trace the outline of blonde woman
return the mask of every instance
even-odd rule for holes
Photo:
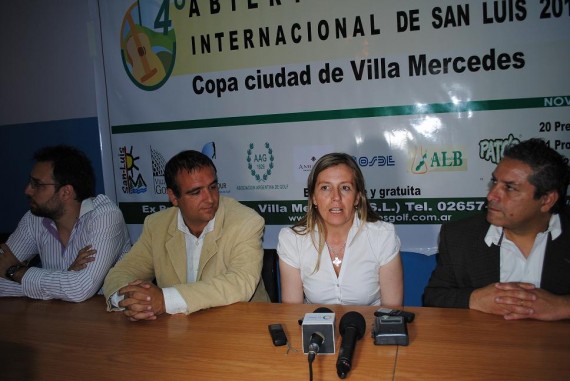
[[[280,231],[277,250],[279,257],[282,302],[287,303],[374,305],[401,306],[403,299],[403,278],[401,260],[399,254],[400,242],[392,224],[382,221],[370,206],[366,197],[364,179],[360,169],[352,157],[343,153],[330,153],[320,158],[315,164],[308,178],[308,212],[301,221],[292,227],[284,228]]]

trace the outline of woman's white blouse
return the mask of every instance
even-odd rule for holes
[[[366,222],[361,230],[356,234],[361,222],[356,215],[353,224],[349,232],[342,264],[338,278],[334,270],[328,249],[325,244],[320,260],[319,270],[315,272],[318,254],[309,234],[303,235],[296,234],[290,227],[280,229],[277,250],[280,259],[289,265],[300,270],[305,298],[305,303],[320,304],[375,305],[380,305],[379,269],[399,254],[400,242],[393,224],[381,221],[372,223]],[[318,231],[315,236],[318,243]]]

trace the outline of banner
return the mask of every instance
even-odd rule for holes
[[[119,204],[136,238],[146,215],[169,206],[163,174],[165,162],[180,150],[193,149],[207,153],[217,166],[221,193],[235,198],[258,211],[266,220],[264,247],[275,247],[279,228],[296,223],[306,210],[306,180],[314,162],[326,152],[345,152],[355,157],[365,176],[368,199],[383,218],[396,224],[403,250],[431,254],[437,250],[438,225],[484,210],[490,175],[507,144],[539,136],[564,155],[570,157],[570,2],[563,0],[529,1],[519,0],[448,2],[435,1],[321,0],[219,0],[133,1],[99,0],[108,105],[115,178]]]

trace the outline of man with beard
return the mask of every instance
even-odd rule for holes
[[[493,172],[489,191],[487,195],[488,207],[486,215],[480,215],[443,225],[440,234],[438,263],[425,290],[424,306],[467,308],[499,315],[509,320],[521,319],[556,320],[570,319],[570,219],[565,201],[570,175],[567,160],[540,139],[531,139],[505,149],[503,158]]]
[[[81,302],[93,296],[101,287],[108,270],[115,264],[119,257],[130,249],[130,238],[120,209],[105,194],[94,197],[95,177],[90,161],[81,151],[69,146],[55,146],[41,149],[34,154],[35,162],[25,192],[30,200],[30,210],[23,217],[5,244],[0,245],[0,296],[5,297],[25,296],[36,299],[60,299],[73,302]],[[42,267],[29,267],[28,263],[37,253]]]

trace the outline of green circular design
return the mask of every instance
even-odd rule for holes
[[[251,156],[255,147],[254,143],[250,143],[249,148],[247,151],[247,156],[248,168],[252,176],[259,182],[264,182],[268,179],[271,174],[274,167],[274,157],[272,153],[272,149],[269,143],[267,141],[264,146],[267,150],[269,157],[269,162],[268,167],[264,173],[260,174],[256,171],[251,162],[252,161]]]

